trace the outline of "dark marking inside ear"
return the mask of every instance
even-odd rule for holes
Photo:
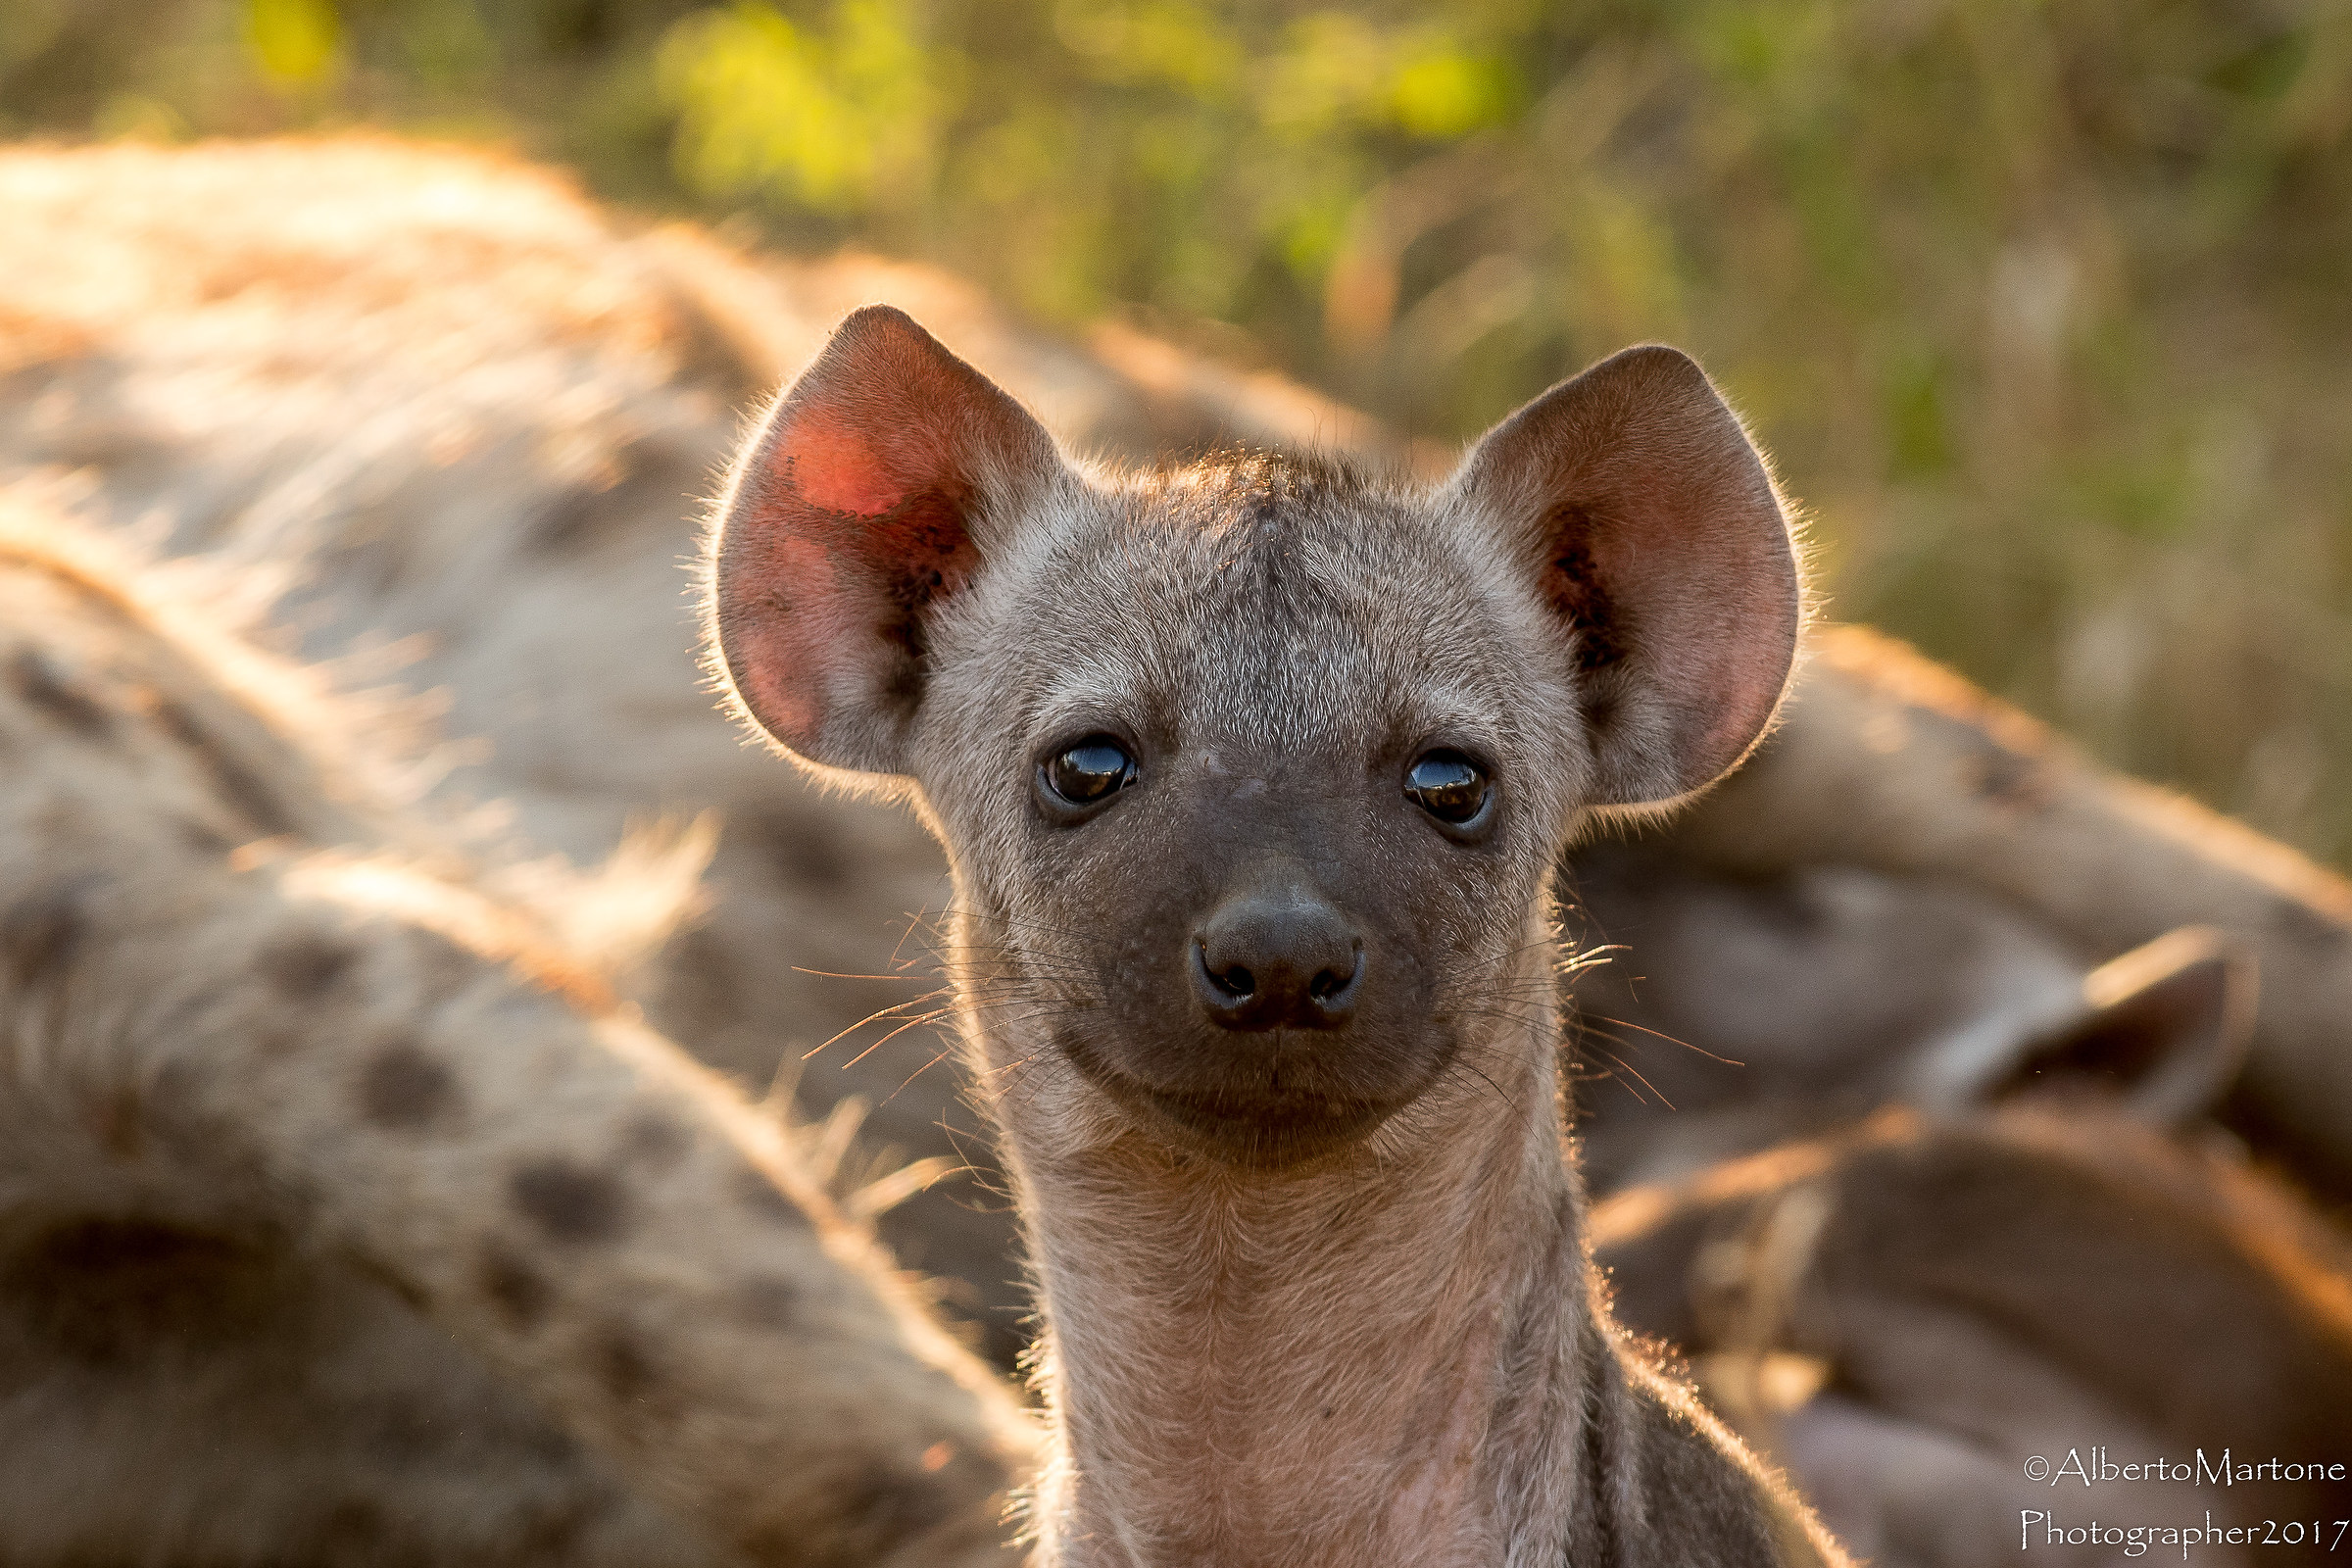
[[[447,1063],[409,1041],[397,1041],[380,1048],[364,1067],[358,1092],[364,1117],[377,1126],[404,1131],[419,1129],[457,1108],[461,1099],[455,1075]]]
[[[1598,569],[1587,542],[1591,520],[1578,509],[1563,509],[1548,521],[1556,542],[1541,588],[1553,611],[1576,629],[1576,668],[1587,675],[1619,662],[1622,653],[1615,630],[1613,607],[1601,584]]]
[[[88,739],[101,739],[112,732],[114,714],[89,689],[89,683],[65,662],[42,649],[27,647],[20,650],[10,669],[15,686],[29,704],[69,729]]]
[[[560,1157],[530,1163],[514,1174],[510,1190],[514,1204],[551,1240],[568,1244],[610,1243],[624,1235],[629,1227],[626,1196],[620,1184],[609,1173],[593,1170]]]
[[[926,654],[921,615],[935,600],[965,588],[978,565],[978,549],[965,531],[962,515],[972,500],[967,489],[957,486],[909,498],[868,529],[904,567],[888,584],[889,597],[897,615],[886,623],[886,634],[905,651],[910,665],[918,665]]]
[[[2059,1090],[2068,1085],[2123,1087],[2147,1076],[2164,1062],[2170,1043],[2144,1005],[2098,1013],[2066,1033],[2041,1041],[2017,1072],[1993,1088],[1990,1098],[1996,1101],[2036,1089]]]
[[[553,1292],[544,1278],[519,1258],[494,1245],[483,1250],[478,1271],[479,1286],[503,1319],[512,1328],[524,1331],[539,1325],[553,1303]]]

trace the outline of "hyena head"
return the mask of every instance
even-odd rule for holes
[[[1434,493],[1375,481],[1317,461],[1248,455],[1137,477],[1074,467],[1016,404],[896,310],[858,312],[775,406],[736,466],[712,542],[711,621],[718,662],[743,710],[804,762],[879,778],[914,803],[950,850],[959,901],[956,965],[984,1053],[996,1063],[1054,1063],[1092,1120],[1241,1165],[1287,1166],[1343,1151],[1453,1076],[1541,987],[1548,1026],[1550,959],[1541,914],[1547,869],[1580,811],[1659,802],[1705,784],[1737,761],[1767,724],[1789,671],[1802,601],[1787,524],[1763,464],[1697,366],[1672,349],[1631,349],[1552,390],[1494,428]]]

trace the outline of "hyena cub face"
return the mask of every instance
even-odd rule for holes
[[[912,731],[911,765],[959,858],[974,993],[1036,1014],[1023,1047],[1050,1046],[1133,1117],[1211,1152],[1259,1162],[1301,1158],[1361,1135],[1439,1081],[1508,978],[1575,771],[1571,695],[1530,646],[1525,590],[1499,575],[1441,509],[1310,466],[1252,459],[1108,495],[1078,487],[1036,520],[1037,536],[1006,570],[980,581],[932,635],[935,692]]]
[[[1029,416],[897,312],[855,315],[773,411],[735,471],[714,543],[713,631],[734,693],[770,735],[810,763],[906,779],[954,858],[961,917],[958,979],[994,1056],[1055,1053],[1125,1121],[1236,1164],[1294,1164],[1357,1141],[1475,1056],[1549,965],[1536,921],[1548,864],[1581,808],[1663,800],[1712,779],[1753,743],[1786,682],[1800,602],[1784,519],[1756,454],[1694,365],[1669,350],[1633,350],[1546,395],[1492,433],[1437,493],[1402,492],[1316,463],[1253,456],[1138,479],[1105,479],[1071,468]]]

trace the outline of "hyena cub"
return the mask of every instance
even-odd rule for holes
[[[1595,1291],[1559,1118],[1548,871],[1584,811],[1667,801],[1731,768],[1769,721],[1789,671],[1802,607],[1787,523],[1761,461],[1696,366],[1666,348],[1630,350],[1546,394],[1489,434],[1442,489],[1420,495],[1317,464],[1250,456],[1143,477],[1075,468],[1018,405],[892,309],[854,314],[768,416],[735,468],[713,537],[710,616],[718,661],[741,708],[804,763],[909,801],[948,847],[956,883],[951,955],[966,1032],[1018,1186],[1046,1325],[1043,1379],[1059,1445],[1033,1519],[1047,1562],[1224,1565],[1838,1562],[1808,1512],[1620,1336]]]

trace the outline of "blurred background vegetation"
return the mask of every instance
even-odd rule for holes
[[[1345,7],[1269,0],[5,0],[0,5],[0,133],[173,138],[368,123],[497,144],[574,166],[593,189],[644,211],[730,219],[773,244],[807,251],[850,243],[946,264],[1054,325],[1115,314],[1209,354],[1282,368],[1425,436],[1466,436],[1576,365],[1637,338],[1667,338],[1696,351],[1736,397],[1811,511],[1832,613],[1883,624],[2055,722],[2117,765],[2181,786],[2339,865],[2352,859],[2352,9],[2340,0],[1514,0]]]

